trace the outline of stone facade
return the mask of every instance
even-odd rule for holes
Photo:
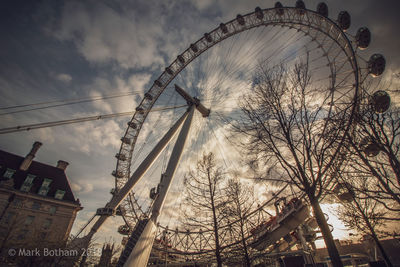
[[[64,161],[59,161],[56,167],[33,161],[33,159],[41,144],[36,141],[31,150],[25,158],[0,150],[0,247],[1,251],[5,251],[10,248],[25,248],[27,249],[36,248],[40,249],[52,247],[63,247],[68,239],[72,226],[78,211],[82,209],[79,200],[74,197],[69,184],[65,171],[68,163]]]

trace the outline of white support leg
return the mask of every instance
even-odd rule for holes
[[[151,166],[160,154],[176,133],[179,128],[186,119],[190,111],[185,112],[173,126],[163,137],[143,161],[133,174],[131,176],[127,182],[113,197],[110,202],[106,204],[107,209],[108,208],[116,209],[121,202],[128,194],[133,187],[143,176],[146,172]],[[87,237],[90,241],[91,238],[97,231],[106,220],[110,216],[106,215],[101,215],[97,220],[91,229]]]
[[[167,193],[178,164],[182,154],[183,150],[190,129],[195,107],[193,104],[189,110],[189,114],[186,119],[179,134],[178,138],[171,154],[166,171],[160,184],[160,191],[154,203],[151,217],[125,264],[124,267],[141,267],[147,266],[148,261],[156,233],[156,222],[159,215],[164,204]]]

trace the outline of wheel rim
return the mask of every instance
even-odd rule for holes
[[[175,82],[201,97],[210,105],[212,110],[218,98],[214,97],[214,101],[208,102],[206,92],[212,89],[204,87],[203,91],[187,82],[187,76],[190,72],[187,67],[201,61],[200,57],[208,53],[210,58],[213,54],[209,51],[217,51],[218,45],[233,38],[242,39],[246,37],[246,32],[253,37],[259,32],[263,32],[262,27],[269,28],[275,28],[282,26],[286,30],[285,34],[292,34],[296,31],[301,34],[291,36],[287,41],[293,37],[296,41],[298,37],[308,38],[304,49],[300,46],[304,43],[297,41],[292,47],[296,48],[295,52],[308,53],[308,49],[313,48],[309,44],[316,45],[315,49],[319,49],[329,66],[324,69],[325,72],[336,73],[338,69],[343,71],[341,78],[345,83],[343,87],[352,85],[348,89],[344,89],[335,100],[332,96],[332,101],[343,101],[343,104],[355,103],[359,93],[359,70],[353,46],[346,35],[335,22],[311,10],[305,10],[300,14],[296,8],[283,8],[283,15],[278,15],[276,8],[261,10],[263,15],[260,20],[260,12],[256,11],[239,17],[216,28],[191,45],[156,79],[153,85],[148,91],[138,107],[137,111],[129,123],[131,126],[127,128],[123,140],[131,140],[127,143],[123,141],[119,153],[125,155],[126,160],[117,160],[116,173],[122,173],[122,178],[116,178],[116,186],[117,190],[123,186],[130,175],[133,155],[139,150],[136,146],[139,135],[151,109],[157,106],[157,102],[163,93],[167,92]],[[121,205],[123,214],[126,221],[131,224],[146,213],[132,191]],[[244,79],[246,75],[235,69],[230,69],[235,71],[233,75],[224,78],[240,77],[248,83],[249,79]],[[282,38],[282,32],[272,30],[267,33],[274,38]],[[355,109],[357,105],[354,105],[349,114],[349,119],[346,132],[350,126]],[[222,88],[223,84],[214,82],[214,87]],[[280,47],[280,53],[289,51],[286,48]],[[196,254],[195,251],[187,251],[182,254]],[[288,53],[287,57],[293,62],[293,55]],[[167,227],[162,225],[159,236]],[[175,231],[181,234],[188,233],[184,231]],[[253,48],[253,52],[258,51],[259,55],[263,53]],[[252,65],[239,66],[236,67],[248,67]],[[220,93],[220,97],[225,96]],[[228,32],[224,33],[226,28]]]

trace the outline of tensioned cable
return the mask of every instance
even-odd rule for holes
[[[182,209],[182,204],[183,198],[181,197],[176,197],[176,198],[172,200],[167,195],[165,207],[169,206],[168,205],[172,207],[175,207],[179,206],[175,212],[170,214],[167,219],[167,225],[170,225],[172,217],[174,216],[174,219],[179,219],[181,214]],[[182,178],[185,175],[186,171],[183,171],[183,173],[176,172],[174,176],[175,176],[171,184],[171,186],[178,187],[176,192],[180,192],[180,193],[184,192],[184,183],[182,182]],[[185,151],[181,157],[180,164],[188,162],[188,161],[190,154],[188,150],[185,154]],[[199,120],[198,116],[193,116],[193,126],[198,124],[198,120]],[[196,138],[194,143],[189,147],[197,147],[197,144],[200,138]],[[194,129],[192,126],[188,138],[190,140],[189,136],[193,134]],[[178,174],[182,175],[184,175],[180,177],[176,177],[179,175]],[[166,203],[168,199],[169,203]],[[172,192],[172,190],[169,191]]]
[[[233,68],[231,67],[227,74],[225,78],[225,80],[229,78],[233,78],[238,71],[238,69],[243,67],[246,64],[248,64],[248,62],[237,62],[232,65],[234,65]],[[292,40],[296,35],[297,34],[293,33],[292,34],[285,43],[286,43],[286,45],[282,47],[278,47],[278,50],[275,50],[275,53],[273,53],[267,58],[269,58],[272,56],[276,56],[276,54],[279,54],[287,48],[288,44],[290,44]],[[257,53],[259,53],[263,48],[263,46],[262,45],[257,47],[255,52],[253,51],[252,54]],[[222,81],[221,78],[215,86],[218,87],[223,83],[223,79]],[[298,39],[303,37],[305,36],[301,36],[295,41],[298,41]],[[250,53],[248,52],[250,51],[246,51],[246,54]],[[218,98],[215,98],[215,102],[217,99],[220,100]],[[279,49],[279,53],[278,51]]]
[[[149,133],[147,134],[146,138],[136,154],[135,158],[132,160],[131,165],[132,166],[134,165],[141,155],[141,154],[143,151],[143,150],[148,143],[156,142],[156,139],[153,134],[154,133],[154,129],[151,129]],[[169,105],[172,98],[172,96],[171,94],[168,98],[166,104],[165,102],[165,106],[167,106]],[[155,125],[158,125],[161,120],[161,115],[160,113],[155,123]],[[149,111],[161,109],[161,107],[159,108],[154,108]],[[174,104],[174,107],[178,105]]]
[[[89,219],[78,231],[73,237],[72,240],[76,239],[85,229],[92,221],[96,216],[96,213],[94,213]]]
[[[25,131],[36,129],[51,127],[63,125],[75,123],[91,121],[111,118],[132,115],[137,111],[130,111],[128,112],[116,113],[92,116],[73,119],[49,122],[33,124],[24,125],[12,127],[4,128],[0,129],[0,134],[4,134],[9,133]],[[169,107],[165,108],[155,109],[150,110],[149,112],[159,111],[163,111],[173,109],[185,107],[188,105],[183,105],[181,106]]]
[[[316,59],[315,58],[315,60],[316,60]]]
[[[143,142],[142,146],[137,150],[136,155],[133,159],[131,165],[131,169],[138,160],[140,156],[141,157],[143,150],[144,152],[145,147],[151,147],[150,143],[151,144],[152,144],[157,141],[156,140],[155,136],[153,134],[153,130],[155,129],[152,129],[149,134],[147,134],[146,138]],[[153,203],[148,203],[148,201],[144,201],[140,205],[138,201],[142,199],[146,199],[144,196],[146,190],[135,190],[135,192],[139,192],[138,198],[137,196],[131,196],[131,194],[128,196],[132,197],[139,208],[139,212],[142,214],[146,214],[144,213],[141,207],[144,205],[148,205],[147,206],[148,211],[149,209],[152,204]],[[148,173],[150,172],[150,177],[152,177],[155,172],[157,168],[154,169],[154,163],[152,167],[153,169],[150,171],[144,175],[149,175]],[[161,113],[160,113],[157,118],[157,119],[155,123],[157,126],[161,120]],[[166,103],[167,106],[171,102],[172,96],[171,94],[168,99]],[[152,111],[163,110],[166,108],[154,108],[149,111]],[[173,107],[185,107],[188,105],[177,106],[175,102]],[[132,210],[135,210],[135,207],[129,203],[127,204],[130,205]],[[174,113],[176,110],[176,108],[174,108],[173,111]],[[170,111],[171,108],[166,109]],[[127,215],[125,213],[123,217]]]
[[[165,151],[163,156],[162,165],[162,172],[166,172],[165,171],[167,167],[167,159],[168,161],[167,155],[170,154],[170,146],[171,148],[170,141],[167,146],[164,151]],[[177,110],[174,110],[170,121],[169,128],[172,128],[174,121],[172,118],[175,118],[177,114],[174,112]],[[177,105],[178,97],[177,93],[176,95],[175,93],[174,106],[176,106]]]
[[[128,93],[110,95],[102,96],[87,98],[75,99],[63,100],[59,100],[44,102],[29,104],[20,105],[5,107],[1,107],[0,110],[15,109],[15,108],[30,107],[39,106],[48,104],[52,104],[54,105],[49,105],[41,107],[20,110],[7,112],[5,113],[0,113],[0,116],[5,115],[25,112],[44,109],[56,107],[82,103],[91,102],[107,99],[117,98],[126,96],[135,95],[141,94],[143,92],[134,91],[132,92],[126,92]],[[60,104],[53,104],[54,103],[62,103]]]

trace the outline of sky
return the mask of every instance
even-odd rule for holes
[[[36,123],[134,110],[157,76],[184,50],[205,33],[234,18],[240,13],[245,14],[253,11],[255,7],[267,8],[274,6],[274,1],[203,0],[159,1],[56,1],[52,0],[34,1],[6,0],[1,2],[0,31],[0,107],[5,107],[58,100],[78,99],[130,92],[135,93],[124,97],[21,113],[0,115],[0,128]],[[0,140],[0,149],[20,155],[27,155],[34,141],[39,141],[44,144],[37,154],[36,160],[55,166],[58,160],[64,160],[70,163],[66,172],[75,196],[79,198],[84,208],[79,214],[75,223],[73,233],[100,207],[104,206],[111,196],[109,192],[114,186],[114,179],[111,175],[116,163],[115,155],[120,148],[120,139],[124,134],[129,116],[109,120],[90,122],[1,135]],[[400,83],[395,74],[400,73],[400,37],[398,33],[400,2],[395,0],[346,0],[325,1],[329,7],[329,17],[335,19],[340,10],[348,10],[353,21],[348,33],[354,36],[360,26],[367,26],[373,35],[370,47],[364,51],[365,59],[376,52],[385,55],[387,65],[381,85],[394,87]],[[112,236],[117,240],[114,218],[109,221],[101,231],[101,238]],[[317,1],[305,1],[306,8],[315,9]],[[295,1],[281,1],[286,6],[294,6]],[[397,103],[397,96],[392,96],[393,102]]]

